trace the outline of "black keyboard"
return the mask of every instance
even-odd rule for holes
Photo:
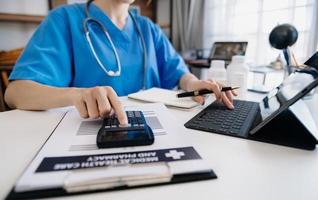
[[[255,102],[235,100],[233,102],[235,109],[231,110],[227,109],[222,103],[216,101],[211,104],[207,107],[185,124],[185,127],[200,130],[216,133],[224,134],[241,137],[247,137],[248,133],[252,126],[259,112],[259,104]]]
[[[149,145],[154,142],[154,137],[153,133],[151,129],[147,124],[142,112],[140,111],[125,111],[128,119],[128,124],[124,125],[121,125],[118,120],[116,115],[104,119],[102,126],[99,131],[97,135],[97,146],[100,148],[104,148],[123,147],[130,146]]]

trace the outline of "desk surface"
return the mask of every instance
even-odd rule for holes
[[[267,199],[298,199],[318,199],[318,150],[312,151],[307,151],[263,143],[192,130],[188,134],[197,145],[197,149],[203,158],[207,161],[217,174],[219,179],[196,182],[162,186],[92,194],[70,197],[74,199],[132,199],[165,199],[208,199]],[[35,155],[52,132],[65,111],[64,108],[41,112],[32,112],[15,110],[0,114],[0,157],[2,158],[0,166],[0,200],[5,197]],[[189,111],[170,109],[180,123],[184,123],[200,111],[202,106]],[[318,95],[309,103],[318,104]],[[317,111],[312,111],[318,120],[318,106],[314,106]],[[260,99],[260,96],[253,96],[248,99]]]

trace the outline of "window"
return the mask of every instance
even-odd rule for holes
[[[218,41],[244,40],[249,42],[246,56],[248,61],[257,64],[268,64],[275,59],[279,55],[280,51],[270,47],[269,40],[269,32],[277,25],[285,23],[289,23],[295,26],[299,33],[297,42],[292,48],[297,59],[302,63],[314,52],[309,48],[312,34],[317,34],[317,30],[313,30],[314,24],[317,17],[315,10],[315,0],[246,0],[242,1],[236,0],[207,0],[205,7],[205,28],[204,33],[205,41],[212,41],[209,43],[205,42],[205,48],[209,48],[213,42]]]

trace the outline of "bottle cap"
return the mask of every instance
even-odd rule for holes
[[[212,60],[211,63],[210,67],[213,68],[225,68],[225,64],[224,60]]]
[[[235,63],[245,63],[245,56],[240,55],[236,55],[232,57],[232,62]]]

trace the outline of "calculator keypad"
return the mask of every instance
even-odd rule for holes
[[[119,123],[118,119],[117,119],[116,115],[114,115],[109,118],[105,118],[104,120],[104,124],[103,124],[105,131],[127,131],[140,130],[144,130],[146,122],[141,111],[126,111],[126,113],[128,120],[128,124],[123,125]]]

